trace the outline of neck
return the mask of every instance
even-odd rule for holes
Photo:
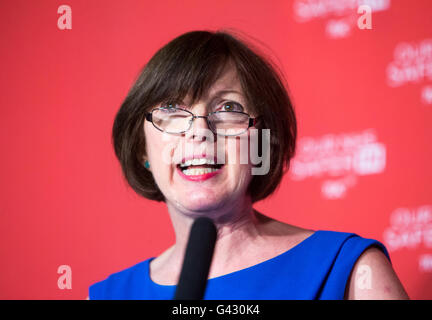
[[[237,201],[235,205],[226,206],[227,208],[223,210],[220,209],[196,212],[191,212],[186,210],[182,210],[168,202],[167,205],[174,229],[176,238],[176,242],[174,246],[170,248],[169,260],[175,264],[181,264],[184,256],[191,226],[195,219],[200,216],[205,216],[212,219],[217,229],[217,236],[213,258],[212,267],[213,270],[222,270],[228,266],[232,266],[241,260],[248,247],[258,245],[265,241],[264,236],[260,231],[260,226],[270,220],[253,209],[250,197],[246,197],[241,201]]]

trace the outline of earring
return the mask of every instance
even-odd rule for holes
[[[145,168],[149,169],[150,167],[150,165],[148,161],[146,159],[144,164]]]

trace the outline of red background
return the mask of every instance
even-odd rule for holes
[[[432,75],[394,88],[387,84],[387,67],[394,59],[395,48],[402,42],[417,44],[432,37],[432,6],[430,1],[389,0],[389,8],[372,14],[372,30],[361,30],[355,26],[346,37],[332,38],[325,32],[327,23],[333,19],[359,16],[356,11],[339,13],[329,12],[302,23],[295,18],[294,4],[308,1],[194,1],[190,0],[174,1],[22,1],[10,0],[0,2],[1,63],[0,172],[1,179],[0,192],[0,299],[84,299],[88,294],[88,286],[112,273],[159,254],[174,242],[174,235],[165,205],[140,198],[124,182],[110,142],[111,130],[114,116],[141,68],[161,46],[184,32],[203,29],[235,28],[260,40],[285,73],[298,117],[300,137],[319,138],[327,134],[357,133],[369,128],[376,130],[378,141],[386,146],[386,167],[382,173],[358,177],[356,184],[340,199],[326,199],[320,192],[320,184],[327,176],[315,176],[296,182],[287,174],[275,195],[255,205],[257,210],[282,221],[308,228],[352,232],[384,242],[384,231],[390,226],[391,214],[398,208],[415,209],[432,205],[431,178],[432,105],[421,100],[421,88],[432,83]],[[419,256],[432,253],[431,243],[424,240],[410,247],[405,246],[390,253],[394,267],[411,298],[432,299],[432,269],[419,269]],[[59,30],[57,8],[64,3],[72,8],[72,30]],[[72,289],[59,289],[57,267],[68,264],[72,271]],[[427,218],[420,227],[427,231],[432,222]]]

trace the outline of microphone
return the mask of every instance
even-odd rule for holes
[[[211,219],[204,217],[199,217],[193,222],[190,232],[187,246],[180,275],[179,280],[175,294],[174,300],[202,300],[204,295],[209,271],[213,255],[217,234],[216,228]]]

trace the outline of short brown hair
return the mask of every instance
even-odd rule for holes
[[[260,121],[255,125],[256,129],[270,129],[270,171],[265,175],[254,175],[248,188],[253,203],[265,198],[276,190],[284,174],[289,168],[291,159],[294,155],[297,135],[297,125],[296,118],[283,74],[275,64],[255,47],[233,31],[227,32],[222,30],[214,31],[189,31],[174,39],[158,50],[143,68],[138,78],[125,99],[115,117],[112,132],[112,141],[116,155],[121,165],[124,176],[135,192],[148,199],[165,202],[165,198],[158,187],[151,172],[143,166],[143,156],[145,156],[145,137],[143,127],[146,112],[150,111],[154,106],[170,98],[181,100],[192,91],[192,104],[199,100],[218,78],[227,61],[233,61],[243,89],[249,109],[256,115],[260,115]],[[261,138],[261,130],[257,136]]]

